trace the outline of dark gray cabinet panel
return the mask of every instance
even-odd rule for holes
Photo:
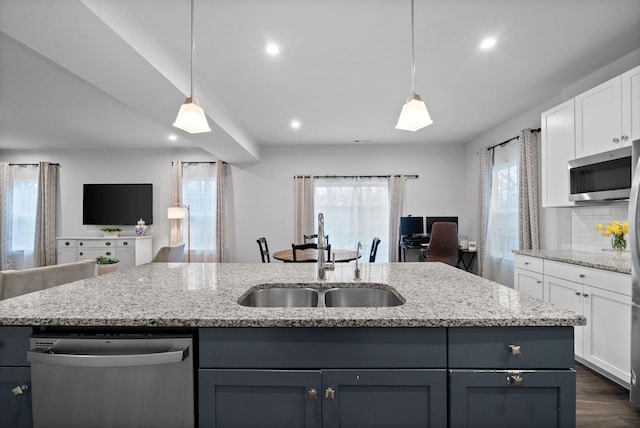
[[[4,326],[0,328],[0,366],[29,366],[29,363],[26,358],[26,354],[29,348],[29,338],[32,332],[32,327]]]
[[[353,428],[358,427],[377,428],[400,427],[406,428],[419,427],[447,427],[447,421],[447,374],[446,370],[324,370],[323,375],[323,428]]]
[[[575,399],[576,395],[575,370],[498,371],[462,370],[450,370],[450,428],[500,428],[505,427],[532,428],[575,427],[576,420],[575,415],[576,410]],[[520,385],[510,376],[519,376],[521,381]]]
[[[289,427],[294,428],[321,428],[321,371],[249,370],[207,370],[199,370],[199,426],[221,428],[246,428],[250,427],[273,428]]]
[[[200,368],[280,368],[284,369],[369,368],[446,368],[447,345],[445,328],[218,328],[200,330]]]
[[[471,328],[449,328],[449,368],[488,368],[492,369],[507,368],[520,369],[569,368],[574,366],[573,339],[574,327],[500,327],[488,328],[475,327]],[[510,348],[510,344],[519,347],[515,353]]]
[[[25,428],[29,428],[32,426],[30,378],[30,367],[0,367],[0,427]],[[29,387],[23,394],[17,396],[12,393],[12,389],[20,386],[25,385]]]

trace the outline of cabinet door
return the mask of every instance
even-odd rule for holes
[[[119,270],[121,270],[135,266],[135,247],[119,247],[117,250],[116,257],[119,261]]]
[[[365,427],[370,428],[401,427],[405,428],[418,427],[443,427],[447,425],[447,371],[443,370],[332,370],[323,371],[322,385],[323,403],[323,428],[336,428]]]
[[[575,205],[575,202],[569,200],[569,184],[568,161],[575,158],[574,100],[572,99],[541,114],[541,133],[542,207],[558,207]]]
[[[322,398],[320,394],[321,380],[321,371],[249,370],[220,370],[204,369],[199,371],[199,427],[235,428],[258,427],[270,428],[293,427],[310,427],[319,428],[321,424],[321,408]]]
[[[584,286],[584,314],[587,318],[588,323],[585,329],[584,346],[584,358],[618,378],[628,385],[630,381],[630,362],[631,314],[631,297],[589,286]]]
[[[622,94],[622,138],[630,137],[622,142],[628,145],[632,141],[640,139],[640,66],[622,74],[621,80]]]
[[[450,428],[473,427],[490,427],[495,428],[508,427],[529,428],[575,427],[576,422],[575,383],[575,370],[525,371],[516,372],[500,371],[450,370]]]
[[[582,157],[622,147],[621,132],[622,123],[621,76],[616,77],[575,97],[576,145],[576,157]]]
[[[77,250],[74,246],[73,248],[58,248],[57,253],[57,264],[62,264],[69,263],[77,261]]]
[[[543,274],[516,268],[514,271],[515,282],[514,283],[514,288],[518,291],[520,291],[542,300],[544,296],[543,289]]]
[[[571,310],[579,314],[583,314],[583,298],[582,293],[583,285],[555,277],[545,276],[544,278],[545,300],[550,303],[555,304],[563,308]],[[574,346],[576,355],[582,358],[584,346],[583,342],[585,326],[576,326],[574,329]]]
[[[32,426],[31,408],[30,371],[30,367],[0,367],[0,390],[3,394],[0,394],[0,427],[6,427],[27,428]],[[14,395],[12,392],[13,389],[21,386],[27,387],[22,394]]]

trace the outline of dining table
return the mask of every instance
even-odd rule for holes
[[[350,262],[362,256],[357,251],[345,249],[333,249],[332,247],[330,261],[341,262]],[[318,255],[318,250],[313,248],[302,250],[297,250],[296,262],[313,262],[317,261]],[[273,258],[284,262],[294,262],[292,248],[275,252],[272,255]],[[328,256],[325,249],[325,260],[329,260]]]

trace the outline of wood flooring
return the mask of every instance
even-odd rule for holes
[[[576,428],[622,428],[631,427],[636,428],[640,427],[640,410],[629,402],[629,391],[593,372],[580,364],[576,364],[576,384],[577,388],[576,409]]]

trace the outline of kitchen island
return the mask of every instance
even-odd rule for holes
[[[152,263],[0,302],[0,346],[6,336],[18,358],[31,331],[101,329],[105,330],[191,332],[197,340],[198,418],[199,426],[349,426],[350,422],[368,426],[500,426],[527,412],[527,420],[517,422],[519,426],[575,426],[575,373],[573,369],[573,325],[585,325],[584,317],[441,263],[362,264],[360,281],[353,281],[353,264],[337,265],[324,281],[316,281],[316,264],[172,264]],[[359,287],[371,284],[385,284],[400,295],[404,302],[400,306],[359,308],[337,307],[256,308],[237,304],[252,287]]]

